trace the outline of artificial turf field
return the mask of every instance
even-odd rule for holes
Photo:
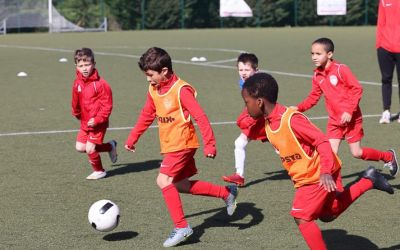
[[[197,88],[199,101],[212,123],[217,142],[218,156],[213,160],[204,158],[201,147],[195,156],[199,173],[195,178],[223,184],[220,176],[234,172],[233,142],[240,132],[234,121],[243,107],[235,64],[238,54],[244,50],[258,55],[261,70],[272,73],[280,85],[279,103],[294,105],[306,97],[311,87],[310,77],[313,67],[310,57],[310,44],[314,39],[325,36],[334,40],[336,48],[334,58],[348,65],[363,84],[364,94],[360,105],[365,116],[363,145],[380,149],[395,148],[400,158],[400,124],[396,122],[386,125],[378,125],[381,108],[380,76],[375,49],[375,27],[319,27],[306,28],[234,29],[115,32],[101,33],[27,34],[0,36],[0,118],[0,186],[1,194],[0,233],[0,249],[159,249],[173,227],[155,180],[160,160],[157,128],[151,128],[143,135],[134,154],[124,151],[123,144],[145,101],[147,86],[144,76],[137,67],[137,59],[149,47],[158,46],[166,49],[172,56],[176,73]],[[292,183],[281,166],[279,158],[268,143],[252,142],[248,146],[245,172],[247,185],[239,190],[238,207],[234,216],[228,218],[223,200],[182,194],[185,213],[194,233],[187,242],[178,247],[184,249],[308,249],[289,213],[294,191]],[[85,178],[91,171],[86,155],[75,152],[75,138],[79,123],[70,114],[71,85],[74,78],[73,50],[87,46],[94,50],[99,71],[113,89],[114,107],[105,141],[115,138],[118,142],[119,161],[112,166],[107,154],[102,154],[103,165],[108,172],[108,178],[89,182]],[[318,222],[329,249],[400,249],[400,175],[394,180],[383,170],[395,190],[394,196],[373,189],[361,197],[336,221],[329,223]],[[101,199],[112,199],[121,208],[121,223],[113,232],[101,233],[91,228],[86,217],[90,204]],[[351,157],[347,144],[343,143],[339,152],[344,164],[342,170],[344,184],[350,184],[370,163],[382,170],[382,163],[361,161]],[[319,105],[306,113],[321,129],[325,131],[326,114],[322,100]],[[400,111],[397,84],[393,91],[393,112]],[[193,56],[208,58],[206,63],[190,62]],[[16,76],[19,71],[28,72],[28,77],[20,78]],[[57,61],[63,57],[68,58],[67,64]]]

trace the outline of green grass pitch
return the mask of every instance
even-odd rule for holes
[[[380,149],[399,148],[400,123],[394,122],[385,126],[377,124],[381,110],[380,75],[376,58],[374,27],[319,27],[315,28],[294,28],[187,30],[52,34],[26,34],[0,36],[0,157],[1,161],[0,174],[1,205],[0,220],[0,249],[159,249],[173,227],[155,180],[160,159],[157,129],[150,128],[137,144],[137,152],[133,154],[123,150],[123,144],[140,111],[146,96],[147,84],[137,65],[138,58],[150,46],[164,47],[172,56],[176,73],[198,90],[198,99],[213,125],[217,142],[218,156],[213,160],[204,158],[201,147],[195,155],[199,172],[196,178],[222,184],[221,176],[234,172],[233,142],[240,132],[234,123],[243,106],[238,85],[238,76],[235,66],[235,59],[241,51],[253,52],[259,57],[261,70],[271,72],[280,85],[279,101],[286,105],[294,105],[306,96],[311,86],[310,77],[313,67],[310,57],[310,44],[314,39],[325,36],[332,38],[336,45],[335,58],[349,66],[363,84],[364,92],[361,107],[365,116],[363,145]],[[226,215],[223,201],[205,197],[181,195],[188,220],[195,232],[188,241],[178,248],[185,249],[308,249],[289,213],[294,190],[275,153],[269,143],[251,142],[248,146],[245,172],[247,185],[239,190],[237,214],[230,218]],[[119,161],[113,166],[105,153],[101,157],[110,177],[97,181],[84,180],[90,171],[86,155],[75,152],[75,137],[79,124],[70,114],[71,85],[74,78],[73,50],[83,47],[94,48],[99,73],[109,82],[113,90],[114,108],[105,140],[116,139],[118,144]],[[400,177],[390,178],[387,170],[383,170],[396,191],[393,196],[374,190],[370,191],[353,204],[342,216],[332,223],[318,222],[329,249],[400,249]],[[113,232],[101,233],[92,229],[87,220],[87,213],[91,203],[101,199],[112,199],[121,208],[121,223]],[[351,157],[347,144],[342,143],[340,155],[344,163],[342,173],[345,185],[351,182],[370,164],[382,169],[382,163],[366,162]],[[307,113],[321,129],[325,130],[326,113],[322,102]],[[393,91],[393,112],[400,111],[396,85]],[[189,60],[195,56],[208,58],[207,63],[193,63]],[[21,70],[29,75],[21,78],[16,76]],[[68,58],[67,64],[57,61],[63,57]]]

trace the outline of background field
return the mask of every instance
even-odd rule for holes
[[[174,69],[179,76],[194,85],[199,93],[198,99],[212,122],[217,141],[218,155],[214,160],[204,158],[200,149],[196,156],[199,173],[197,178],[223,184],[220,175],[233,173],[233,142],[240,132],[233,122],[243,106],[239,91],[235,60],[240,51],[254,52],[259,57],[261,69],[272,73],[280,85],[280,103],[293,106],[306,96],[311,86],[310,77],[313,68],[310,58],[310,43],[318,37],[327,36],[334,40],[336,47],[335,58],[347,64],[364,84],[364,94],[361,105],[365,117],[364,126],[366,134],[362,145],[383,149],[394,148],[399,151],[400,124],[396,122],[383,126],[378,124],[381,107],[380,76],[376,59],[374,27],[338,28],[318,28],[243,29],[170,31],[143,31],[113,33],[27,34],[0,36],[0,118],[0,184],[1,194],[0,233],[0,249],[159,249],[172,228],[161,194],[155,183],[160,157],[157,129],[152,128],[140,139],[135,155],[124,151],[122,146],[144,103],[147,87],[144,77],[137,67],[137,59],[148,47],[159,46],[167,49],[174,59]],[[252,141],[247,148],[246,187],[240,189],[238,211],[231,219],[226,214],[223,201],[204,197],[182,196],[185,211],[189,222],[196,232],[180,249],[307,249],[289,213],[293,194],[293,187],[270,145]],[[90,171],[86,156],[74,151],[76,131],[80,125],[70,114],[71,85],[74,78],[73,50],[85,46],[93,48],[96,54],[97,66],[101,75],[113,86],[114,108],[106,140],[115,139],[119,142],[119,161],[112,166],[106,154],[101,157],[110,177],[97,181],[84,180]],[[319,222],[329,249],[400,249],[400,177],[393,179],[384,171],[397,192],[391,196],[375,190],[368,192],[337,220],[327,224]],[[100,199],[111,199],[119,205],[121,210],[121,225],[111,233],[100,233],[93,230],[86,219],[90,204]],[[352,158],[345,142],[339,151],[344,163],[342,172],[345,184],[352,182],[370,163]],[[321,129],[325,128],[326,114],[322,103],[307,113]],[[393,92],[393,112],[399,111],[397,85]],[[191,63],[190,58],[203,55],[208,58],[208,63]],[[29,73],[27,78],[15,77],[20,70]],[[62,56],[70,60],[66,63],[57,62]],[[383,164],[371,162],[380,169]]]

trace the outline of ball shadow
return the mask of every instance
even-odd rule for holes
[[[137,236],[138,236],[138,234],[137,232],[129,231],[122,231],[124,232],[119,232],[108,234],[103,237],[104,240],[109,241],[117,241],[128,240],[133,238]]]

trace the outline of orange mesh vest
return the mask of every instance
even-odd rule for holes
[[[189,116],[185,119],[180,100],[180,91],[183,86],[188,86],[194,90],[196,96],[197,93],[192,86],[180,79],[179,78],[165,94],[160,95],[155,88],[149,85],[149,92],[154,102],[156,109],[156,118],[158,123],[159,129],[160,144],[161,148],[161,153],[165,153],[174,152],[190,148],[199,148],[199,142],[192,122]]]
[[[278,129],[274,131],[270,128],[269,124],[266,123],[266,132],[269,142],[278,150],[284,168],[287,170],[289,175],[294,183],[295,188],[305,185],[318,183],[320,176],[320,156],[315,149],[313,153],[310,157],[305,153],[290,126],[290,119],[294,113],[301,114],[301,113],[292,109],[288,108],[282,116],[280,125]],[[335,172],[340,168],[341,164],[340,160],[335,154],[335,168],[333,172]]]

